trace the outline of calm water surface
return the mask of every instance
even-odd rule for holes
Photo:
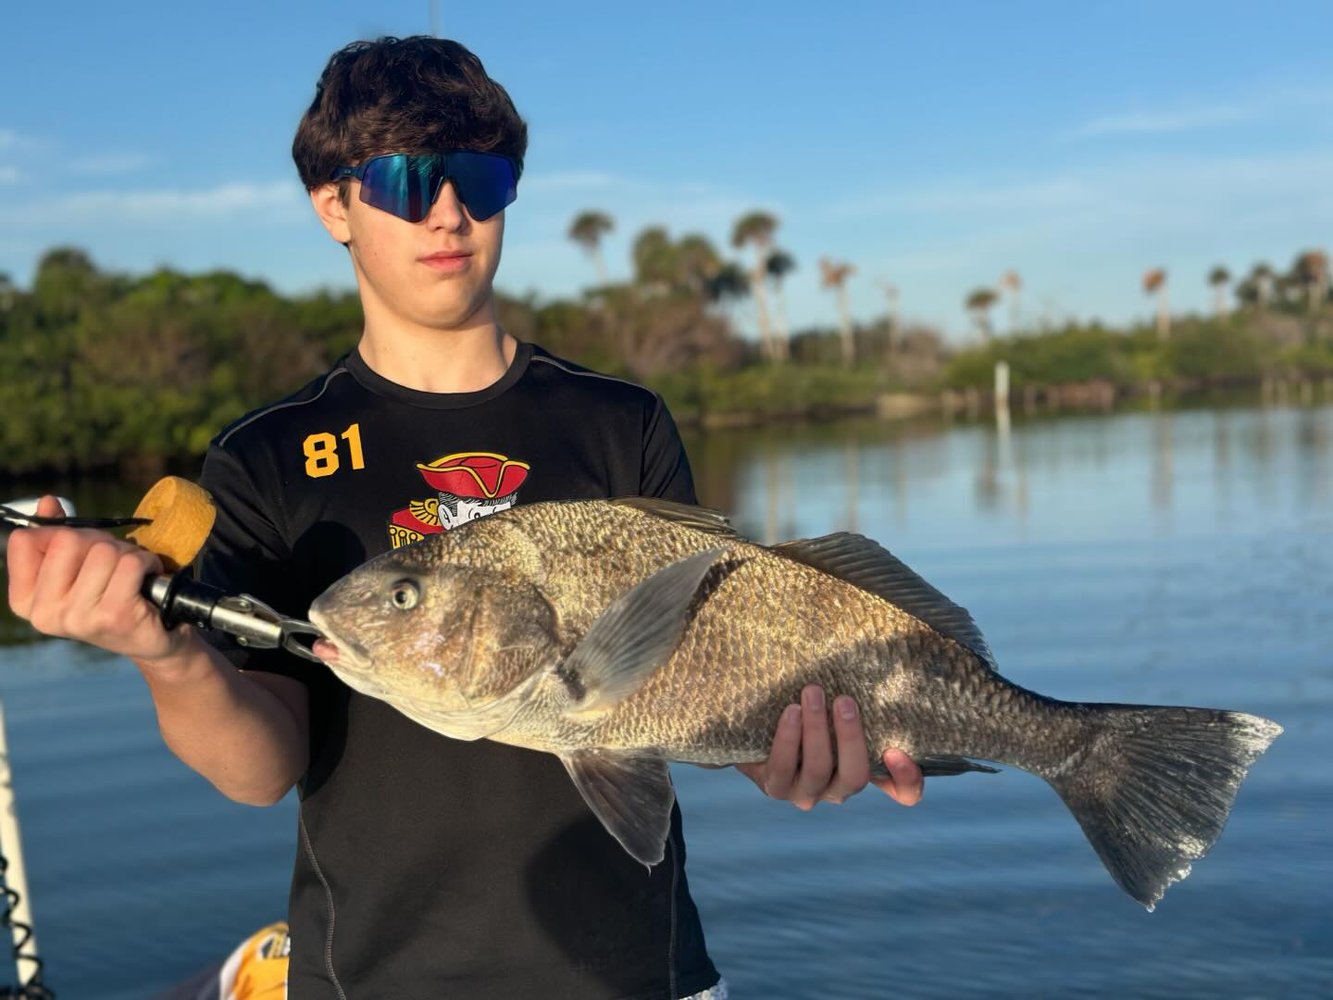
[[[1274,717],[1287,731],[1253,770],[1218,847],[1149,915],[1115,887],[1052,790],[1022,771],[932,780],[923,805],[907,811],[875,793],[806,814],[764,799],[736,773],[676,769],[690,847],[689,873],[714,955],[739,997],[1333,997],[1333,724],[1333,407],[1312,409],[1226,410],[1079,418],[1020,425],[1003,441],[987,426],[923,427],[866,423],[709,436],[689,441],[703,501],[728,510],[744,531],[767,542],[851,528],[877,538],[975,616],[1010,679],[1058,698],[1224,706]],[[132,666],[64,643],[37,642],[0,649],[0,676],[41,953],[60,998],[140,998],[197,970],[284,910],[295,825],[293,802],[263,811],[229,804],[161,748],[147,693]],[[105,499],[82,497],[84,510],[109,512]]]

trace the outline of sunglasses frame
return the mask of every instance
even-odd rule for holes
[[[355,166],[338,166],[333,172],[329,180],[357,179],[362,185],[360,198],[362,202],[410,223],[421,222],[427,217],[445,183],[453,180],[456,196],[474,221],[483,222],[493,217],[513,203],[517,196],[518,165],[511,157],[498,153],[469,150],[448,150],[434,153],[389,153],[370,157]],[[364,178],[373,163],[404,156],[410,160],[429,159],[435,161],[442,168],[430,194],[429,200],[424,202],[422,216],[415,219],[375,204],[367,196],[373,190],[367,187]],[[468,203],[468,199],[461,190],[450,164],[450,159],[460,154],[501,160],[508,164],[513,179],[511,188],[512,196],[497,210],[483,217],[478,217]]]

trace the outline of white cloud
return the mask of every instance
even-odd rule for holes
[[[1067,134],[1066,138],[1089,138],[1111,135],[1179,133],[1219,125],[1251,120],[1258,116],[1260,109],[1257,105],[1236,104],[1189,108],[1166,111],[1147,111],[1099,117],[1076,128]]]
[[[73,173],[87,175],[104,175],[129,173],[148,165],[153,161],[148,155],[137,153],[108,153],[88,157],[84,159],[70,162],[66,165],[68,170]]]
[[[36,148],[40,145],[38,141],[7,128],[0,128],[0,151],[9,151],[24,150]]]
[[[1019,208],[1029,211],[1048,211],[1086,202],[1090,194],[1087,180],[1079,177],[1054,177],[1042,180],[998,184],[986,179],[970,180],[963,178],[936,185],[914,188],[896,188],[890,192],[841,200],[825,210],[832,218],[856,218],[879,214],[896,214],[968,216]]]
[[[1130,157],[1080,170],[1069,169],[1048,177],[1022,182],[965,176],[916,187],[895,186],[891,193],[867,195],[834,203],[823,210],[826,219],[861,219],[918,215],[970,224],[975,228],[1023,220],[1081,219],[1088,214],[1112,231],[1137,218],[1179,217],[1182,212],[1201,207],[1220,226],[1227,218],[1257,204],[1311,204],[1320,196],[1333,169],[1333,150],[1250,156]]]
[[[1064,133],[1060,138],[1068,140],[1127,135],[1156,135],[1180,133],[1245,122],[1252,122],[1308,112],[1312,108],[1325,108],[1333,104],[1333,91],[1323,84],[1289,85],[1279,86],[1256,84],[1246,90],[1243,98],[1209,102],[1185,101],[1099,116]]]
[[[520,192],[600,191],[631,186],[630,182],[609,173],[594,171],[572,171],[546,174],[525,174],[520,183]]]
[[[85,191],[57,197],[33,200],[22,205],[0,207],[0,221],[9,226],[50,228],[62,223],[77,222],[82,225],[139,223],[169,225],[207,220],[232,219],[240,215],[263,214],[266,219],[306,218],[305,197],[300,185],[292,180],[262,184],[232,183],[209,189],[191,191],[175,189],[127,191]]]

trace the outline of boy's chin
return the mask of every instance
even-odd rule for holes
[[[490,325],[496,325],[494,310],[485,308],[440,312],[430,314],[424,317],[421,325],[443,332],[471,330]]]
[[[492,296],[488,294],[479,301],[456,303],[427,302],[419,304],[418,308],[410,310],[388,309],[389,315],[406,325],[444,332],[469,331],[495,323],[495,311],[492,304]]]

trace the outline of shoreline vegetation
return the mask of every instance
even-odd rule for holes
[[[708,429],[844,416],[980,418],[993,412],[996,362],[1009,365],[1009,409],[1019,415],[1157,404],[1220,392],[1264,401],[1309,404],[1333,400],[1333,311],[1321,253],[1305,252],[1285,277],[1259,267],[1235,288],[1236,308],[1219,299],[1213,316],[1171,316],[1160,308],[1153,322],[1125,329],[1078,322],[993,337],[988,312],[999,296],[971,293],[965,301],[977,322],[978,341],[955,347],[930,327],[900,324],[893,310],[873,323],[853,325],[840,302],[837,325],[786,333],[767,321],[792,260],[779,261],[776,288],[770,270],[748,275],[740,265],[723,262],[701,236],[671,240],[663,230],[647,230],[635,243],[635,276],[629,283],[597,285],[577,300],[498,294],[499,320],[509,332],[584,365],[639,381],[663,394],[680,424]],[[80,249],[63,247],[44,255],[29,290],[0,277],[0,477],[9,481],[54,476],[112,474],[141,479],[197,463],[213,434],[245,412],[293,391],[355,345],[361,324],[359,301],[353,291],[323,291],[291,298],[225,270],[191,275],[164,268],[143,276],[104,272]],[[765,317],[758,343],[737,334],[737,301],[766,286],[771,302],[755,297],[755,312]],[[825,280],[838,287],[851,271],[825,261]],[[1160,293],[1165,274],[1149,271],[1144,290]],[[1012,289],[1019,281],[1011,272],[1000,287]]]

